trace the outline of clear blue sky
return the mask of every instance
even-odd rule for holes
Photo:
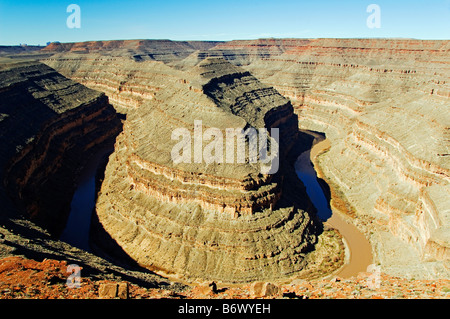
[[[293,37],[297,38],[342,37],[360,38],[365,37],[397,37],[427,39],[450,39],[450,0],[411,0],[407,1],[379,0],[328,1],[276,0],[241,0],[133,1],[102,0],[98,1],[72,0],[67,1],[55,0],[44,1],[34,0],[0,0],[0,45],[12,45],[22,43],[43,45],[49,41],[72,42],[98,40],[129,39],[215,40],[250,39],[269,37]],[[67,16],[66,7],[73,3],[81,7],[81,29],[71,29],[66,26]],[[381,7],[381,28],[367,28],[366,21],[369,15],[366,11],[367,6],[373,3]]]

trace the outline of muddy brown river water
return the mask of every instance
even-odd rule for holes
[[[331,146],[329,140],[325,139],[314,145],[311,150],[305,152],[300,155],[295,165],[297,174],[304,184],[307,192],[311,200],[318,211],[318,215],[320,219],[333,228],[337,229],[342,236],[347,247],[346,256],[347,260],[345,264],[335,275],[344,278],[355,276],[360,272],[366,272],[368,266],[372,264],[372,248],[370,243],[364,235],[352,224],[346,221],[340,212],[330,210],[329,201],[326,197],[317,180],[317,176],[312,163],[318,155]]]

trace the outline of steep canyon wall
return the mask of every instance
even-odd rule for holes
[[[329,151],[319,158],[320,168],[324,177],[351,205],[356,215],[355,221],[372,241],[376,257],[386,270],[398,274],[408,274],[412,276],[448,276],[449,244],[449,211],[447,207],[450,199],[450,162],[449,158],[450,140],[450,41],[321,39],[307,41],[283,40],[255,41],[251,43],[237,41],[216,46],[212,54],[226,56],[236,49],[241,57],[246,50],[253,56],[256,48],[258,52],[273,51],[273,45],[282,48],[283,52],[278,55],[263,55],[258,59],[253,58],[241,59],[240,63],[260,80],[272,86],[291,100],[298,115],[300,128],[325,132],[332,145]]]
[[[114,59],[114,65],[127,65],[126,69],[112,67],[106,57],[99,57],[105,75],[122,70],[118,78],[136,81],[139,77],[141,87],[152,87],[156,93],[151,98],[141,99],[138,94],[133,95],[139,105],[128,110],[123,133],[117,139],[115,150],[106,169],[105,177],[96,207],[100,224],[125,251],[141,265],[158,273],[184,280],[214,280],[236,283],[270,279],[283,280],[291,277],[312,276],[330,272],[342,264],[341,242],[333,231],[323,231],[314,216],[314,211],[301,184],[296,180],[292,164],[287,164],[286,155],[298,139],[297,119],[290,101],[278,94],[273,88],[262,84],[248,72],[221,59],[205,59],[195,66],[182,69],[151,61],[137,62],[122,57]],[[244,163],[174,163],[170,151],[177,142],[171,138],[172,132],[181,127],[193,133],[195,121],[200,121],[205,129],[212,128],[225,132],[229,128],[242,129],[250,127],[259,128],[280,128],[280,170],[272,175],[261,173],[261,162],[250,163],[248,151]],[[93,76],[89,70],[91,57],[71,57],[72,61],[49,60],[52,65],[61,65],[61,72],[83,76],[86,86]],[[115,93],[120,81],[114,81],[108,89]],[[209,141],[203,141],[205,147]]]
[[[42,226],[55,235],[62,231],[70,209],[70,202],[75,186],[74,181],[79,171],[86,161],[98,148],[108,144],[113,145],[115,136],[119,133],[121,124],[113,107],[108,103],[108,99],[103,93],[91,90],[63,76],[44,64],[35,62],[7,62],[0,64],[0,134],[2,148],[1,161],[1,192],[3,206],[2,216],[17,217],[22,215]]]
[[[372,242],[376,262],[381,263],[384,272],[419,277],[449,276],[449,246],[450,156],[450,103],[450,41],[435,41],[380,39],[263,39],[209,44],[205,47],[183,47],[176,57],[168,51],[160,53],[158,60],[164,62],[144,61],[135,66],[137,59],[120,48],[115,51],[85,50],[91,54],[74,53],[73,47],[84,48],[86,44],[73,45],[43,61],[65,75],[88,86],[105,92],[118,111],[131,113],[128,134],[161,126],[157,119],[163,114],[174,123],[180,123],[180,117],[194,116],[191,112],[211,113],[221,122],[224,115],[210,112],[213,104],[226,111],[233,110],[234,92],[241,91],[241,102],[256,94],[241,89],[251,75],[266,85],[256,93],[257,99],[266,95],[273,99],[277,92],[289,99],[298,118],[298,126],[303,129],[325,132],[332,147],[318,158],[318,168],[333,190],[332,204],[336,210],[343,208],[338,203],[342,199],[351,210],[352,220]],[[241,68],[239,77],[233,76],[228,80],[213,73],[208,83],[199,74],[199,68],[206,68],[202,61],[211,57],[219,57]],[[132,172],[146,169],[160,172],[160,167],[154,164],[164,160],[151,165],[136,161]],[[123,138],[116,155],[127,154],[129,147]],[[140,107],[159,116],[138,116]],[[171,103],[176,112],[172,114],[160,106]],[[205,175],[203,183],[223,184]],[[201,197],[213,202],[215,197],[200,192]],[[141,160],[153,152],[147,151],[142,155],[130,157]],[[171,170],[170,175],[186,182],[186,176],[181,177]],[[234,113],[238,117],[248,122],[247,114]],[[291,126],[293,117],[288,115],[286,128]],[[181,104],[184,108],[179,109],[172,104]],[[230,181],[228,185],[240,185]]]

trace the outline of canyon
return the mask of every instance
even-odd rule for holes
[[[290,102],[246,72],[220,58],[207,58],[193,68],[177,71],[172,78],[166,77],[163,86],[159,82],[145,83],[161,87],[153,99],[128,112],[123,132],[117,137],[114,154],[110,158],[96,205],[97,215],[101,225],[127,253],[142,266],[163,275],[186,281],[207,280],[233,283],[284,279],[294,276],[316,276],[321,271],[331,271],[340,265],[330,261],[339,260],[339,243],[332,231],[321,231],[319,223],[315,220],[307,197],[302,186],[295,182],[295,176],[285,157],[297,141],[297,120]],[[170,153],[177,141],[171,139],[172,132],[180,127],[193,131],[195,122],[200,119],[205,127],[220,129],[255,127],[278,127],[280,131],[280,170],[273,175],[261,173],[261,162],[252,163],[247,153],[244,163],[198,163],[194,161],[174,163]],[[158,75],[164,75],[163,71],[175,73],[165,65]],[[149,68],[155,63],[148,63]]]
[[[73,246],[59,239],[68,219],[72,197],[77,187],[77,181],[80,173],[98,151],[107,148],[113,148],[116,136],[122,131],[122,118],[108,101],[108,97],[103,93],[93,90],[65,77],[46,65],[35,60],[1,58],[0,63],[0,137],[1,141],[0,172],[1,181],[0,186],[0,258],[13,255],[29,259],[44,260],[57,259],[82,267],[85,275],[94,278],[126,278],[137,283],[145,283],[148,287],[164,285],[172,289],[180,289],[179,285],[172,286],[169,281],[129,264],[125,268],[118,263],[112,263],[106,259]]]
[[[120,130],[121,123],[115,111],[104,94],[90,89],[64,77],[44,64],[36,62],[4,62],[1,66],[1,99],[2,157],[1,161],[2,177],[2,194],[4,206],[3,215],[13,215],[16,208],[22,215],[39,225],[44,225],[52,233],[57,233],[68,214],[67,202],[70,201],[75,186],[73,182],[78,169],[84,165],[87,158],[98,147],[114,143],[114,137]]]
[[[114,152],[109,158],[96,202],[96,230],[105,233],[140,266],[175,281],[194,282],[211,280],[232,283],[243,283],[261,280],[289,281],[295,278],[313,278],[331,275],[343,266],[344,243],[335,228],[321,223],[301,181],[295,177],[294,159],[313,145],[311,131],[325,133],[329,146],[311,159],[330,201],[332,211],[361,232],[371,244],[373,263],[380,266],[383,273],[400,277],[430,279],[450,277],[450,237],[449,220],[450,188],[450,41],[379,39],[261,39],[215,42],[148,40],[104,41],[76,43],[54,43],[39,51],[27,52],[28,63],[16,58],[5,62],[2,71],[1,137],[5,138],[0,196],[8,218],[22,212],[26,218],[58,235],[63,229],[74,188],[73,181],[79,170],[97,147],[114,142]],[[180,126],[193,131],[194,120],[201,120],[205,128],[280,128],[280,170],[275,174],[261,174],[259,164],[247,163],[173,164],[169,153],[176,142],[171,139],[171,132]],[[30,103],[39,109],[16,110],[20,117],[4,110],[29,95],[23,105]],[[14,132],[12,119],[32,123],[19,132]],[[70,190],[54,186],[62,181]]]

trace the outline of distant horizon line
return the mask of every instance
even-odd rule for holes
[[[244,41],[267,40],[312,40],[327,39],[370,40],[406,40],[429,41],[450,41],[450,39],[424,39],[420,38],[400,37],[307,37],[303,38],[289,37],[264,37],[260,38],[249,38],[243,39],[221,40],[212,40],[214,39],[206,40],[176,40],[165,38],[139,38],[121,39],[99,40],[94,40],[74,41],[64,42],[56,40],[54,41],[49,41],[45,44],[29,44],[25,43],[13,44],[0,44],[0,47],[45,47],[52,43],[69,44],[77,43],[100,42],[125,41],[160,41],[183,42],[220,42],[222,43],[236,41]]]

